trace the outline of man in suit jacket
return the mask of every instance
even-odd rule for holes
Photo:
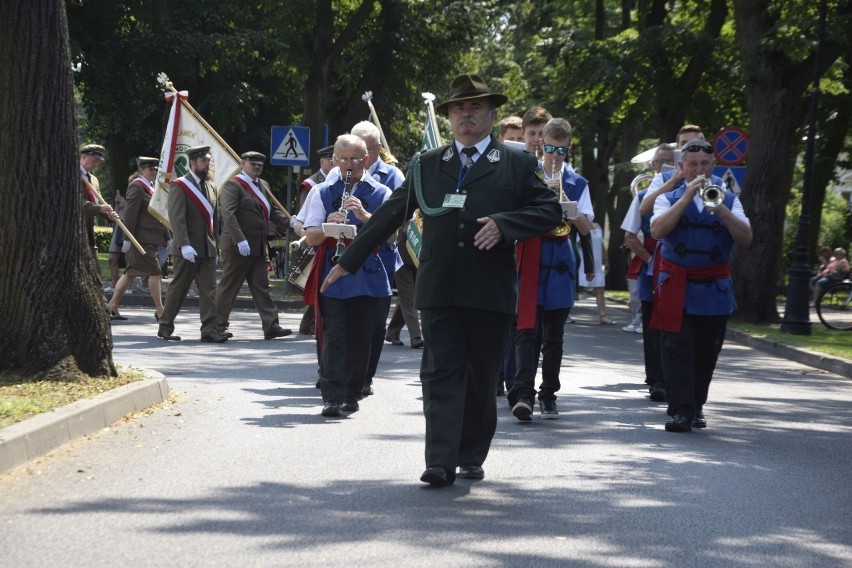
[[[455,142],[414,157],[408,179],[374,215],[330,273],[323,286],[355,271],[371,250],[389,236],[419,206],[424,217],[423,238],[415,296],[417,308],[421,309],[424,347],[421,369],[426,435],[426,469],[419,479],[435,487],[453,484],[458,466],[460,478],[483,479],[483,466],[496,426],[496,389],[501,358],[517,302],[517,278],[514,243],[549,231],[561,222],[562,212],[553,192],[548,191],[534,157],[505,147],[490,136],[497,109],[508,97],[493,93],[479,76],[466,73],[452,80],[449,99],[435,109],[449,117]]]
[[[289,335],[291,330],[282,328],[279,324],[278,308],[271,297],[268,270],[268,225],[270,221],[284,230],[289,226],[289,218],[271,204],[267,197],[271,192],[267,182],[259,178],[267,156],[253,151],[242,154],[242,172],[229,180],[223,185],[220,198],[220,208],[223,226],[220,244],[223,256],[223,273],[216,292],[218,320],[218,332],[227,337],[233,336],[228,328],[233,303],[244,281],[247,283],[256,307],[261,318],[264,338],[268,340]]]
[[[215,300],[216,288],[216,259],[217,255],[216,234],[218,225],[216,207],[216,189],[213,184],[207,182],[210,160],[209,146],[187,148],[186,153],[189,160],[189,173],[169,184],[168,209],[173,235],[171,253],[174,261],[175,273],[167,293],[163,314],[159,320],[158,336],[167,340],[181,340],[180,336],[174,335],[174,320],[181,307],[191,284],[195,282],[198,290],[201,325],[201,342],[222,343],[228,339],[216,330],[217,320]]]

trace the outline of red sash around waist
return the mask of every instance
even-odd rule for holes
[[[638,278],[642,268],[643,260],[637,255],[634,256],[628,266],[627,277],[629,279],[634,280]],[[655,247],[656,249],[657,240],[649,236],[644,237],[643,245],[645,249],[649,254],[653,254]]]
[[[728,261],[719,264],[698,268],[687,268],[663,258],[660,253],[655,257],[654,272],[654,304],[650,328],[668,332],[680,332],[682,324],[682,317],[685,305],[686,285],[688,281],[692,280],[696,281],[726,278],[730,276],[730,265]],[[669,272],[669,278],[662,284],[658,284],[658,272]],[[662,286],[665,286],[665,294],[662,293]]]

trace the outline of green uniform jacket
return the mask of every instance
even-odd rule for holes
[[[267,256],[267,249],[268,227],[260,205],[246,188],[234,178],[230,178],[222,187],[220,198],[220,211],[223,228],[219,244],[222,251],[237,252],[236,244],[244,240],[248,241],[251,256]],[[270,201],[270,221],[281,229],[289,226],[288,220],[282,212]],[[258,187],[267,197],[271,193],[268,183],[262,179],[258,179]]]
[[[169,219],[171,223],[173,236],[170,254],[174,256],[181,256],[181,247],[185,245],[191,245],[195,250],[198,256],[202,258],[212,258],[217,256],[217,242],[219,221],[217,207],[217,195],[215,185],[210,181],[206,182],[209,195],[209,199],[213,209],[213,225],[214,235],[210,235],[205,218],[194,203],[186,194],[181,186],[174,181],[169,185],[168,204]],[[187,183],[192,184],[192,178],[187,174],[190,179]]]
[[[415,302],[418,309],[457,307],[487,310],[509,314],[517,313],[517,278],[514,242],[547,233],[561,222],[562,214],[554,193],[549,190],[537,172],[538,166],[533,156],[506,147],[493,139],[467,175],[459,193],[467,195],[464,207],[439,216],[424,215],[423,240],[415,292]],[[418,207],[413,178],[410,172],[405,181],[367,222],[338,263],[349,272],[354,273],[372,250],[390,235]],[[455,192],[461,165],[454,143],[421,154],[421,173],[423,194],[427,207],[441,207],[446,194]],[[480,250],[473,246],[474,237],[482,226],[475,219],[490,216],[502,230],[503,240],[491,250]]]
[[[124,219],[124,223],[130,233],[141,243],[158,245],[166,241],[164,237],[164,226],[147,210],[151,197],[135,180],[129,183],[126,193],[126,201]],[[141,182],[148,183],[144,178],[138,177]]]

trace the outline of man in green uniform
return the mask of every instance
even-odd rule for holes
[[[348,274],[355,273],[365,258],[419,207],[424,217],[423,242],[415,293],[416,307],[421,310],[424,345],[421,373],[426,428],[426,466],[420,480],[436,487],[453,484],[458,466],[460,478],[483,479],[483,466],[496,426],[496,391],[500,362],[517,301],[517,278],[514,243],[552,230],[561,220],[561,209],[553,193],[547,189],[533,156],[506,148],[490,136],[498,107],[507,101],[507,97],[492,92],[478,75],[464,74],[452,80],[449,98],[435,109],[449,117],[455,142],[415,156],[407,180],[374,214],[327,277],[324,287]]]

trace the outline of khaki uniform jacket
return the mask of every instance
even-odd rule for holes
[[[141,243],[158,245],[164,242],[164,226],[147,211],[152,196],[136,182],[132,181],[128,186],[126,193],[126,200],[124,218],[124,223],[130,233]],[[143,178],[136,178],[145,183],[149,183]]]
[[[517,313],[517,275],[515,257],[515,242],[546,233],[561,223],[562,213],[554,193],[546,187],[533,156],[506,147],[493,139],[467,175],[459,192],[467,196],[464,207],[439,216],[424,215],[423,239],[414,300],[418,309],[457,307],[487,310],[508,314]],[[410,172],[405,181],[366,223],[338,263],[353,274],[370,252],[399,227],[418,205],[414,187],[414,177]],[[422,188],[426,205],[433,208],[442,206],[445,195],[455,192],[461,165],[454,143],[421,154]],[[482,225],[475,220],[488,215],[498,224],[504,239],[490,251],[478,250],[472,243]]]
[[[169,185],[168,204],[169,219],[171,223],[173,236],[170,254],[176,256],[181,254],[181,247],[185,245],[191,245],[199,257],[207,257],[212,258],[217,255],[218,217],[216,193],[215,185],[211,182],[207,181],[208,194],[213,211],[213,223],[214,235],[210,235],[206,220],[194,202],[188,196],[181,185],[174,182]],[[188,174],[184,178],[180,178],[190,186],[194,186],[194,179]]]
[[[81,179],[80,186],[82,205],[83,221],[89,243],[91,247],[96,248],[96,244],[94,232],[94,216],[100,214],[99,205],[90,201],[89,197],[84,184],[86,180],[81,173]],[[93,174],[89,174],[91,179],[90,183],[99,193],[99,181]]]
[[[220,211],[223,227],[219,245],[222,251],[237,251],[236,244],[246,239],[250,247],[251,255],[266,256],[267,250],[268,228],[261,206],[247,189],[236,178],[232,178],[223,185],[220,197]],[[285,228],[289,226],[288,218],[270,201],[270,220],[278,227]],[[258,179],[258,186],[266,197],[271,193],[268,183],[262,179]]]

